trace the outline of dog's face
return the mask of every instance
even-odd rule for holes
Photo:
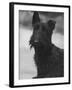
[[[52,33],[55,27],[55,23],[57,23],[53,20],[49,20],[48,22],[44,23],[41,22],[40,19],[38,12],[34,12],[32,21],[33,31],[33,35],[31,37],[30,43],[31,47],[43,47],[41,48],[45,47],[49,47],[48,46],[51,41],[51,39]]]

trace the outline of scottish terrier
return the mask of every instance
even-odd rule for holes
[[[53,29],[54,31],[55,27],[56,21],[52,20],[49,20],[46,22],[45,23],[41,22],[39,15],[39,13],[35,11],[33,15],[32,22],[33,29],[33,33],[30,39],[30,48],[31,48],[33,47],[35,51],[35,53],[34,58],[37,69],[37,76],[32,78],[45,78],[50,77],[48,78],[53,77],[63,77],[64,75],[64,50],[57,47],[53,44],[51,38],[52,40]]]

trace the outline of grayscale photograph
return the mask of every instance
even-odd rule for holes
[[[10,3],[10,61],[9,65],[10,69],[9,68],[10,74],[9,72],[10,79],[9,77],[10,87],[18,86],[38,86],[49,85],[70,84],[70,7],[68,6],[58,5],[54,5],[36,4],[18,3]]]
[[[19,10],[19,78],[20,80],[27,79],[32,79],[47,78],[51,78],[64,77],[64,13],[62,12],[51,12],[35,11],[29,11]]]

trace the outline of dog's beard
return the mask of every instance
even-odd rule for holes
[[[30,49],[34,48],[37,52],[38,51],[40,50],[40,51],[44,50],[45,51],[49,50],[50,47],[51,49],[51,44],[48,40],[46,44],[45,42],[43,43],[44,42],[39,42],[35,43],[34,41],[30,40],[29,45],[30,45]]]
[[[38,52],[42,53],[42,52],[47,50],[48,46],[47,48],[44,44],[40,43],[36,44],[37,43],[31,43],[30,46],[30,51],[33,47],[35,51],[35,52],[40,53]]]
[[[39,43],[30,42],[29,44],[30,46],[30,50],[33,46],[33,48],[43,48],[44,46],[42,43],[38,42]]]

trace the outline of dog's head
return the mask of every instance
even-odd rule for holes
[[[49,20],[48,22],[44,23],[42,23],[40,19],[39,14],[38,12],[34,12],[32,22],[33,29],[33,33],[31,37],[30,42],[31,48],[32,46],[35,47],[43,47],[41,48],[45,47],[49,47],[47,46],[51,43],[51,39],[53,31],[55,27],[56,22],[53,20]]]

